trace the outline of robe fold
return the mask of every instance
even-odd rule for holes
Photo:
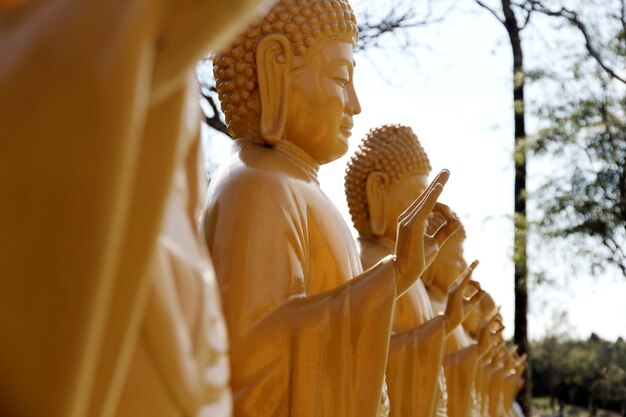
[[[445,373],[448,392],[448,415],[451,417],[470,417],[470,412],[472,408],[472,394],[474,387],[477,364],[477,345],[473,344],[458,351],[447,355],[444,364]]]
[[[391,341],[386,375],[390,400],[392,405],[390,416],[395,417],[407,416],[418,417],[431,417],[434,412],[436,396],[438,391],[439,377],[432,378],[440,375],[441,365],[443,358],[443,344],[445,336],[445,324],[442,315],[413,330],[393,335]]]
[[[390,402],[390,416],[447,417],[447,391],[442,365],[444,357],[445,337],[445,321],[442,315],[436,316],[426,289],[422,281],[418,279],[405,294],[397,301],[393,326],[394,334],[391,339],[386,377]],[[371,266],[387,255],[393,252],[393,248],[381,239],[374,240],[359,238],[361,258],[364,267]]]
[[[510,370],[504,375],[503,386],[502,406],[504,417],[517,417],[517,415],[513,405],[514,403],[517,391],[517,386],[520,379],[518,374],[514,371]]]
[[[383,263],[372,271],[354,280],[362,271],[355,243],[341,215],[320,188],[316,178],[317,164],[303,151],[285,140],[273,148],[249,140],[238,140],[234,146],[232,157],[221,169],[211,184],[204,224],[207,242],[214,264],[229,333],[234,416],[375,416],[378,408],[386,363],[395,297],[395,284],[389,272],[381,273],[383,268],[394,268],[390,263]]]
[[[502,387],[503,389],[504,380],[507,372],[500,363],[493,373],[491,379],[489,389],[489,413],[490,417],[503,417],[504,413],[503,404]]]

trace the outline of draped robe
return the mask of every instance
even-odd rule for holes
[[[446,384],[442,368],[445,340],[445,324],[443,316],[435,316],[425,287],[421,280],[417,280],[412,287],[397,301],[386,374],[386,378],[391,405],[390,416],[430,417],[434,415],[441,417],[447,416],[447,403]],[[359,239],[361,258],[364,267],[371,265],[392,252],[392,248],[386,246],[382,240]]]
[[[207,243],[214,263],[229,335],[234,416],[375,416],[379,405],[389,342],[389,336],[396,293],[393,272],[381,273],[383,268],[394,268],[390,263],[383,263],[356,279],[362,270],[354,240],[339,212],[320,188],[316,177],[318,165],[310,156],[290,142],[282,141],[274,148],[249,140],[240,140],[235,143],[232,155],[211,183],[204,224]]]
[[[473,399],[475,395],[475,383],[478,355],[478,345],[466,332],[461,323],[453,331],[447,341],[444,367],[448,397],[448,417],[470,417],[470,413],[473,407]],[[435,285],[431,285],[428,290],[431,297],[433,308],[441,313],[446,310],[447,298]]]

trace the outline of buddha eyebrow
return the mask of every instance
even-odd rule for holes
[[[335,59],[330,63],[335,64],[340,63],[346,65],[352,66],[356,65],[355,60],[351,61],[346,58],[340,57]]]
[[[339,58],[330,63],[332,64],[330,65],[339,65],[346,66],[348,69],[351,75],[352,75],[353,69],[356,64],[355,60],[351,62],[348,60],[343,58]]]

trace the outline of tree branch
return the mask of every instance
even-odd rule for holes
[[[209,105],[213,113],[211,117],[204,111],[205,121],[209,126],[231,138],[226,125],[221,119],[220,116],[220,112],[216,102],[214,98],[211,94],[211,92],[215,93],[216,91],[215,87],[211,86],[210,87],[204,86],[201,89],[201,93],[202,97]]]
[[[531,7],[530,9],[524,8],[527,14],[526,15],[523,22],[520,26],[520,31],[524,30],[526,28],[530,21],[532,14],[533,11]]]
[[[496,11],[480,0],[475,0],[476,3],[483,8],[490,12],[500,23],[505,24],[505,23],[504,19],[499,16]]]
[[[370,14],[366,11],[361,14],[358,20],[363,23],[358,24],[359,34],[359,39],[355,48],[356,52],[362,51],[369,48],[381,46],[380,42],[385,35],[390,34],[399,34],[407,29],[425,26],[429,24],[440,22],[444,20],[450,9],[438,16],[433,18],[432,0],[428,1],[428,10],[424,16],[418,18],[415,8],[411,7],[403,11],[400,10],[400,6],[391,7],[388,13],[378,20],[374,20]]]
[[[550,10],[539,1],[537,0],[533,0],[532,3],[534,10],[539,12],[548,16],[564,18],[577,28],[584,38],[586,49],[588,53],[605,72],[612,78],[616,79],[625,84],[626,84],[626,78],[621,76],[603,60],[599,52],[594,46],[586,25],[580,20],[576,12],[563,7],[559,10]],[[622,8],[622,16],[624,16],[624,8]]]

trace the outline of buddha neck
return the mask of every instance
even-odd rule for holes
[[[389,237],[388,237],[384,235],[382,236],[376,236],[365,238],[366,239],[370,240],[377,243],[385,249],[389,254],[393,254],[395,251],[395,240],[393,240]]]
[[[311,156],[295,144],[287,140],[281,140],[274,147],[275,150],[293,161],[307,173],[313,179],[318,182],[317,176],[320,164]]]

